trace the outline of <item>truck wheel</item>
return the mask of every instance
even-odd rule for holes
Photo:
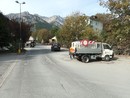
[[[88,56],[84,55],[81,57],[81,61],[85,63],[88,63],[90,59],[89,58]]]
[[[105,56],[105,61],[110,61],[110,56],[108,55]]]

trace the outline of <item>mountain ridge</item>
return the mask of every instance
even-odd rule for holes
[[[33,24],[36,30],[37,29],[42,29],[43,28],[50,29],[55,26],[61,27],[59,26],[63,25],[64,21],[64,18],[58,15],[54,15],[50,17],[42,16],[41,16],[37,14],[30,14],[29,12],[25,11],[26,12],[22,12],[21,15],[21,20],[26,23],[29,24]],[[6,15],[10,20],[15,19],[13,20],[20,21],[20,13],[11,13],[7,15]]]

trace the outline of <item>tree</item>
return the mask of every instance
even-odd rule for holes
[[[32,31],[31,33],[31,29],[32,25],[31,24],[27,24],[23,22],[21,24],[21,35],[23,43],[23,44],[28,40],[31,35]]]
[[[99,41],[101,40],[99,34],[98,36],[98,32],[95,32],[91,26],[87,26],[85,29],[85,32],[83,34],[82,39],[86,39],[90,40]]]
[[[100,0],[100,4],[103,6],[108,8],[111,12],[111,14],[115,17],[112,20],[111,25],[110,25],[112,33],[111,40],[115,41],[115,44],[117,44],[117,46],[121,46],[119,47],[125,50],[130,49],[130,41],[129,43],[130,37],[130,1],[128,0],[109,0],[105,2],[104,0]]]
[[[39,42],[44,41],[44,43],[48,43],[50,38],[51,38],[50,33],[47,29],[41,29],[37,31],[37,35],[38,39]]]
[[[22,43],[22,47],[21,47],[23,50],[25,42],[28,40],[31,34],[30,28],[31,30],[32,25],[24,23],[25,22],[21,22],[21,35],[20,32],[20,26],[19,22],[18,22],[15,20],[10,20],[9,25],[10,30],[11,34],[12,43],[14,47],[14,48],[16,51],[19,47],[20,39],[21,37]]]
[[[24,43],[28,40],[30,35],[31,35],[30,28],[31,30],[32,25],[24,23],[25,22],[21,22],[21,37],[20,34],[20,26],[19,22],[18,22],[15,20],[10,20],[1,13],[0,14],[0,47],[7,46],[10,44],[12,44],[14,52],[15,51],[18,49],[19,45],[18,45],[20,42],[20,37],[22,40],[22,48],[21,46],[22,50],[24,47]]]
[[[88,19],[86,15],[79,13],[75,13],[70,16],[67,16],[63,25],[60,30],[60,34],[59,34],[58,38],[62,44],[64,44],[68,47],[69,47],[71,42],[75,40],[78,40],[82,38],[84,34],[83,34],[85,30],[86,26],[87,28],[87,23]]]
[[[55,36],[57,36],[59,32],[59,29],[61,29],[57,26],[53,26],[51,30],[50,31],[52,37]]]
[[[33,32],[32,32],[31,36],[36,40],[37,40],[37,31]]]
[[[11,41],[10,37],[11,35],[9,31],[9,19],[5,17],[1,12],[0,15],[0,46],[1,48],[5,46],[9,45],[9,44]]]
[[[97,19],[103,23],[103,30],[100,35],[101,39],[101,41],[113,44],[113,40],[112,42],[111,38],[113,36],[112,31],[112,26],[113,22],[112,24],[113,16],[110,14],[105,14],[97,13],[96,15]]]

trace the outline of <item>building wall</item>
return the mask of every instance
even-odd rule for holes
[[[92,26],[94,30],[94,31],[99,32],[101,32],[103,29],[103,23],[100,22],[96,20],[89,19],[89,20],[88,24]]]

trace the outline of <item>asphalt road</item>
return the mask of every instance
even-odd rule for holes
[[[88,63],[83,63],[76,60],[70,60],[69,56],[67,51],[63,49],[62,51],[58,52],[51,52],[50,47],[51,46],[43,46],[39,45],[33,48],[27,48],[28,52],[24,55],[16,62],[14,67],[12,71],[7,78],[0,89],[0,98],[130,98],[130,58],[120,58],[109,62],[101,61],[95,61]]]

